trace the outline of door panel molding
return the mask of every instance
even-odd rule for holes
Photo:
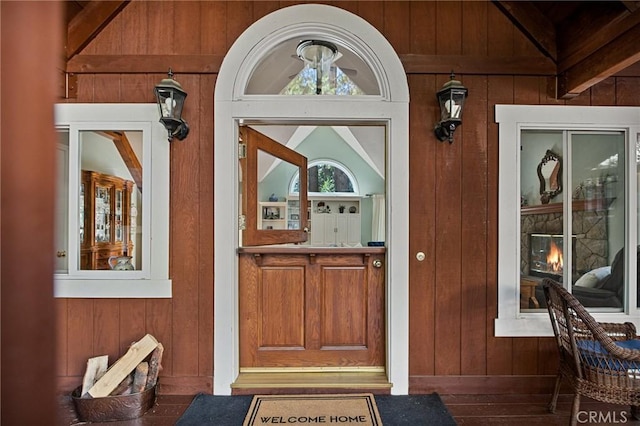
[[[296,248],[288,248],[289,252],[260,254],[240,252],[239,290],[240,308],[240,368],[297,368],[326,367],[330,368],[353,367],[365,368],[385,365],[385,279],[384,268],[373,266],[374,260],[384,261],[384,251],[374,250],[369,255],[325,252],[311,255],[296,255]]]

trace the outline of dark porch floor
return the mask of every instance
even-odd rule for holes
[[[560,395],[557,412],[551,415],[547,409],[550,395],[523,395],[519,394],[501,395],[450,395],[444,394],[440,396],[459,425],[516,425],[520,426],[539,425],[551,426],[568,424],[571,407],[572,395]],[[128,421],[101,423],[90,423],[97,426],[142,426],[146,425],[163,426],[173,426],[192,401],[193,396],[179,395],[159,395],[155,407],[140,418]],[[604,425],[636,424],[640,425],[640,421],[632,420],[629,414],[629,407],[605,404],[584,398],[580,409],[585,413],[580,416],[579,424]],[[78,422],[71,400],[68,396],[61,396],[56,426],[65,426],[87,423]]]

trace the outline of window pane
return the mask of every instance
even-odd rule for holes
[[[331,194],[339,193],[344,194],[356,194],[358,189],[352,173],[346,169],[346,167],[336,162],[323,160],[311,162],[308,168],[308,193]],[[299,187],[299,175],[296,173],[291,182],[289,192],[293,193],[297,192]]]
[[[142,131],[116,131],[106,130],[104,131],[81,131],[79,137],[81,156],[81,184],[79,206],[79,230],[80,252],[78,258],[78,270],[142,270],[142,233],[141,214],[143,209],[142,202]]]
[[[621,311],[625,303],[624,257],[625,233],[624,208],[624,134],[620,132],[583,132],[524,130],[521,136],[521,284],[521,309],[544,308],[544,297],[539,284],[543,277],[549,277],[565,284],[585,307]],[[562,196],[566,186],[572,201],[570,210],[563,205]],[[565,137],[569,148],[569,163],[562,149]],[[568,164],[567,182],[563,182],[563,168]],[[569,228],[564,229],[565,215],[570,213]]]
[[[323,62],[322,66],[306,62],[297,56],[297,48],[301,40],[299,36],[274,46],[268,54],[254,68],[244,93],[250,95],[306,95],[310,96],[325,95],[342,95],[346,96],[361,95],[380,95],[381,91],[377,80],[372,70],[362,58],[346,46],[335,42],[336,54],[330,61]]]
[[[308,187],[309,192],[314,192],[329,193],[336,192],[353,193],[354,191],[352,183],[348,175],[338,168],[328,164],[320,164],[309,168],[308,171]]]
[[[521,273],[520,288],[520,310],[544,308],[544,297],[540,283],[544,277],[548,277],[560,282],[564,282],[565,269],[570,267],[563,254],[565,252],[563,218],[564,207],[562,174],[564,157],[562,149],[563,143],[563,131],[553,131],[526,130],[521,133],[520,190],[521,198],[520,269]]]
[[[333,66],[329,68],[328,72],[323,74],[317,69],[312,68],[307,63],[301,72],[294,78],[290,81],[280,94],[285,95],[313,95],[320,94],[343,95],[366,95],[348,76],[347,73],[343,72],[339,67]]]
[[[55,273],[68,273],[68,255],[69,251],[68,244],[68,216],[69,194],[68,172],[69,162],[69,130],[60,130],[57,132],[58,138],[57,148],[56,187],[55,222],[56,226],[55,233],[55,250],[56,254],[55,263]],[[82,240],[83,230],[81,224],[80,234]],[[81,219],[80,223],[83,223]]]
[[[625,232],[624,209],[625,204],[624,195],[624,133],[581,132],[570,134],[571,158],[571,178],[573,193],[572,231],[575,241],[573,257],[575,264],[571,275],[572,292],[585,307],[623,309],[625,300],[624,259]]]
[[[259,230],[271,230],[300,229],[300,215],[291,217],[288,211],[288,205],[286,196],[288,188],[284,182],[288,182],[288,176],[292,175],[300,171],[296,165],[276,157],[265,151],[258,149],[258,175],[261,179],[258,184],[257,201],[259,208],[257,226]],[[299,192],[288,196],[299,197]]]
[[[637,188],[640,188],[640,132],[635,137],[635,152],[631,155],[635,155],[636,167],[636,180]],[[637,213],[638,211],[637,219],[637,223],[640,223],[640,195],[637,200],[638,206]],[[637,261],[636,266],[637,270],[636,279],[636,285],[640,274],[640,267]],[[640,244],[640,226],[637,226],[637,240]],[[637,306],[640,307],[640,291],[637,294]],[[640,252],[640,245],[638,245],[637,251]],[[640,258],[640,255],[636,255],[636,259]],[[617,189],[620,190],[620,188]]]

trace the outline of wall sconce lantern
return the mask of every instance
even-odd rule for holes
[[[461,117],[464,103],[468,93],[468,89],[462,85],[460,81],[454,79],[455,76],[452,71],[450,79],[437,93],[437,98],[440,106],[441,118],[440,122],[436,125],[434,130],[435,134],[440,141],[448,140],[451,144],[453,141],[453,135],[456,129],[462,122]]]
[[[189,131],[188,125],[181,117],[185,99],[187,95],[178,82],[173,79],[173,74],[171,69],[168,70],[168,78],[163,79],[160,83],[155,86],[155,92],[159,108],[160,116],[160,120],[167,129],[169,135],[168,140],[171,142],[175,136],[178,140],[183,140],[188,135]]]

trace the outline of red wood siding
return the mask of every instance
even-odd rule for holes
[[[503,389],[517,389],[518,376],[554,374],[555,349],[550,338],[493,338],[493,321],[497,314],[497,243],[498,133],[494,118],[495,103],[602,105],[640,105],[640,78],[609,78],[571,101],[557,101],[547,95],[548,76],[457,74],[470,91],[462,125],[452,144],[437,142],[432,130],[439,113],[434,94],[449,77],[424,71],[407,75],[410,91],[410,250],[410,371],[412,392],[447,386],[447,393],[485,391],[457,380],[465,377],[514,376],[492,382]],[[166,346],[161,377],[164,393],[210,392],[213,373],[213,207],[213,96],[216,74],[176,74],[177,79],[188,93],[184,114],[192,130],[188,138],[171,144],[170,270],[174,297],[170,300],[57,300],[58,344],[57,374],[67,386],[78,384],[88,357],[107,353],[114,359],[134,339],[151,332]],[[360,15],[383,33],[399,54],[450,55],[497,58],[542,56],[491,2],[339,1],[329,3]],[[85,55],[224,55],[237,37],[258,18],[295,2],[261,1],[254,2],[134,1],[80,54]],[[77,102],[154,102],[153,87],[164,74],[78,74]],[[524,379],[530,386],[528,390],[550,390],[551,381]],[[427,259],[420,263],[412,256],[421,250]]]

